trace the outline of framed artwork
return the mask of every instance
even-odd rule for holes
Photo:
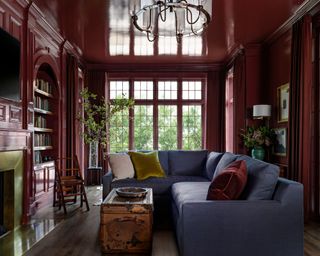
[[[286,156],[287,146],[287,129],[285,128],[275,128],[276,137],[276,141],[274,145],[273,146],[273,154],[276,155],[282,156]]]
[[[289,111],[289,83],[287,83],[277,88],[277,92],[278,104],[277,102],[278,110],[278,122],[286,122],[288,121]]]

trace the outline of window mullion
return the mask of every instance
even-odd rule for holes
[[[207,106],[205,102],[206,102],[207,96],[207,84],[205,79],[201,79],[202,92],[201,109],[201,122],[202,128],[202,148],[206,148],[206,139],[204,138],[207,138],[206,119],[205,117],[207,110]]]
[[[129,111],[129,150],[132,150],[134,147],[134,108],[130,108]],[[131,78],[129,81],[129,98],[134,98],[134,80]]]
[[[156,79],[153,80],[154,86],[154,94],[153,113],[153,139],[154,143],[153,144],[154,150],[158,150],[159,146],[158,145],[158,80]]]
[[[182,149],[182,133],[183,129],[182,124],[182,80],[180,77],[178,80],[178,89],[177,112],[177,145],[178,149]]]

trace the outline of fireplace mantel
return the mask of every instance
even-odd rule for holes
[[[9,151],[24,150],[28,149],[28,140],[30,137],[30,132],[25,130],[16,130],[12,131],[4,130],[0,130],[0,151]]]
[[[18,190],[22,197],[20,202],[18,200],[20,207],[17,207],[22,210],[21,214],[16,214],[20,219],[18,222],[25,224],[29,222],[30,212],[30,199],[31,195],[30,191],[32,187],[32,172],[30,171],[32,168],[29,159],[32,159],[32,150],[31,143],[32,135],[31,137],[32,132],[27,130],[17,129],[11,129],[0,129],[0,152],[13,152],[17,151],[21,152],[23,159],[22,164],[21,183],[22,189]],[[15,219],[15,225],[17,224],[17,219]]]

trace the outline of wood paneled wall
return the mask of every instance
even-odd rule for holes
[[[272,108],[272,115],[270,119],[270,126],[273,128],[284,128],[288,129],[288,122],[278,123],[278,107],[277,88],[282,85],[289,83],[290,78],[291,58],[291,30],[288,30],[274,41],[268,45],[264,49],[264,81],[262,89],[262,93],[266,97],[268,104],[271,104]],[[286,168],[288,164],[288,156],[279,156],[271,154],[271,161],[282,166]]]
[[[0,132],[10,132],[10,136],[20,138],[24,133],[26,143],[23,148],[24,152],[24,169],[23,180],[24,190],[22,223],[27,223],[33,211],[33,204],[34,200],[33,195],[33,146],[32,142],[33,122],[33,85],[38,71],[41,65],[48,65],[52,71],[53,75],[57,82],[59,93],[59,112],[58,117],[59,127],[56,138],[58,145],[56,155],[61,157],[65,155],[65,150],[66,146],[64,137],[66,125],[66,102],[65,93],[67,84],[66,80],[65,65],[67,52],[76,57],[78,64],[82,63],[81,57],[77,49],[62,37],[57,30],[49,25],[38,7],[32,1],[26,0],[0,0],[0,27],[8,32],[20,41],[21,47],[21,65],[20,69],[21,89],[21,102],[13,102],[6,100],[0,99]],[[15,145],[14,139],[9,144],[3,140],[0,140],[0,146],[1,150],[12,150],[12,148],[19,148],[19,145]],[[78,74],[78,65],[75,72]]]

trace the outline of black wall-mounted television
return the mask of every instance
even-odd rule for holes
[[[20,101],[20,42],[5,31],[0,28],[0,97],[16,101]]]

